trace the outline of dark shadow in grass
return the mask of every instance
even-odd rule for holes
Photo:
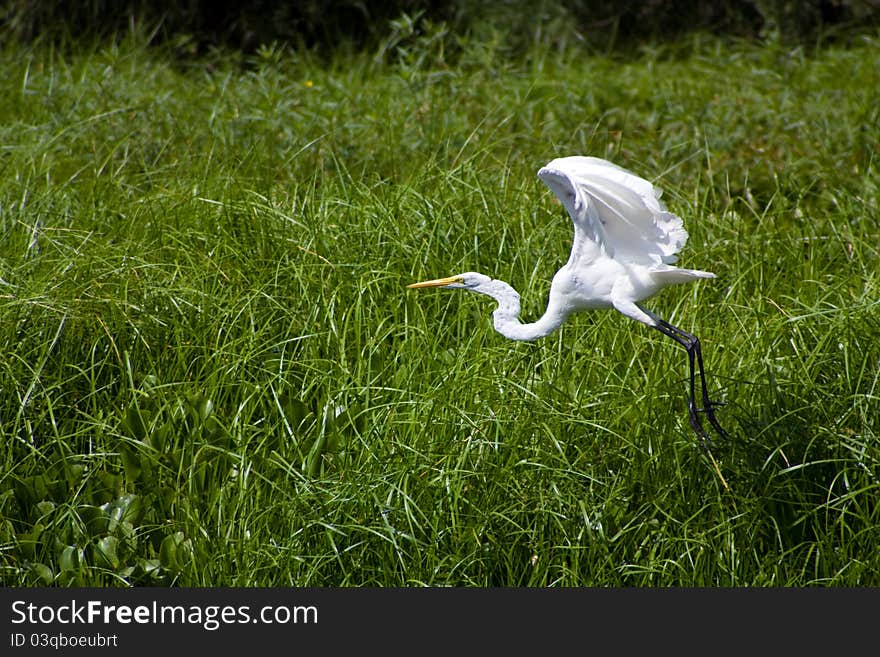
[[[835,432],[820,429],[827,423],[827,411],[818,404],[805,404],[801,402],[787,410],[779,403],[755,407],[740,415],[738,431],[732,440],[717,451],[723,462],[736,509],[746,522],[738,523],[743,543],[782,573],[790,581],[833,580],[859,555],[841,543],[841,536],[878,536],[876,513],[863,512],[873,506],[864,497],[877,493],[877,481],[863,464],[857,463]],[[795,574],[792,569],[804,569]]]

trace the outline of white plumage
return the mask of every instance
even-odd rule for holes
[[[677,259],[676,254],[686,243],[688,236],[679,217],[667,211],[660,199],[661,192],[649,182],[605,160],[593,157],[573,156],[553,160],[538,171],[538,176],[562,201],[574,222],[575,234],[583,233],[585,237],[599,245],[608,257],[645,264],[673,264]]]

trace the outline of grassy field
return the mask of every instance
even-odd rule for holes
[[[645,49],[627,58],[600,56],[574,43],[560,51],[540,46],[512,57],[490,39],[466,44],[453,62],[429,34],[377,53],[340,55],[330,62],[269,47],[248,60],[217,52],[199,59],[129,41],[67,55],[46,46],[5,50],[0,65],[0,580],[5,585],[590,586],[880,585],[880,173],[879,40],[808,51],[695,39],[673,47]],[[491,328],[492,301],[468,293],[408,291],[410,282],[474,270],[507,279],[523,294],[525,320],[542,313],[551,276],[569,255],[571,222],[534,173],[548,160],[573,153],[607,157],[657,182],[691,234],[679,264],[716,273],[717,279],[665,290],[647,305],[702,339],[711,389],[730,438],[711,449],[727,488],[686,422],[686,354],[662,335],[610,311],[576,315],[556,334],[533,344],[508,342]]]

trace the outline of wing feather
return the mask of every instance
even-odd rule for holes
[[[538,176],[557,196],[566,208],[574,223],[575,241],[587,239],[593,242],[608,256],[621,261],[648,264],[671,264],[677,260],[676,255],[686,243],[688,235],[679,216],[667,211],[660,199],[661,191],[648,181],[608,161],[593,157],[573,156],[553,160],[538,172]]]

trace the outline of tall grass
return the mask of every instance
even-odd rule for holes
[[[880,583],[880,528],[878,202],[878,41],[814,53],[695,39],[677,47],[646,49],[627,61],[538,47],[511,60],[490,40],[468,43],[459,64],[448,66],[428,37],[376,57],[348,54],[328,62],[271,47],[245,62],[220,53],[188,62],[132,41],[63,57],[47,47],[6,51],[0,65],[0,572],[5,585],[131,585],[862,585]],[[522,292],[525,317],[541,313],[552,274],[568,258],[571,224],[534,172],[552,157],[578,153],[605,156],[656,181],[691,233],[681,264],[716,272],[718,279],[662,292],[650,307],[701,337],[714,396],[728,403],[718,413],[732,437],[712,447],[727,489],[687,425],[684,353],[671,341],[614,313],[582,314],[537,344],[508,342],[490,328],[491,302],[468,294],[406,292],[408,282],[475,269],[508,280]]]

